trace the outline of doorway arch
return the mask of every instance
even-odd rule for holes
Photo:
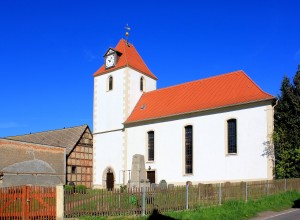
[[[103,175],[103,179],[102,177],[103,182],[102,180],[103,187],[110,191],[114,189],[115,179],[115,174],[114,170],[110,167],[108,167],[104,170]]]

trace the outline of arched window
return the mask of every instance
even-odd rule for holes
[[[140,80],[140,90],[143,91],[144,91],[144,77],[141,77]]]
[[[228,154],[236,154],[237,152],[237,124],[236,119],[231,119],[227,120],[227,150]]]
[[[111,91],[113,88],[113,78],[111,75],[108,80],[108,91]]]
[[[190,125],[185,127],[185,173],[188,174],[192,174],[193,172],[193,127]]]
[[[148,134],[148,161],[154,161],[154,131],[149,131]]]

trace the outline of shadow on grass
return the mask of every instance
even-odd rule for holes
[[[160,214],[158,210],[157,209],[153,209],[152,213],[148,218],[148,220],[175,220],[174,218]]]

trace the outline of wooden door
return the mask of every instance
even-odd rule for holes
[[[147,171],[147,179],[149,179],[150,184],[153,183],[155,183],[155,171]]]
[[[113,173],[109,172],[108,171],[107,176],[106,182],[107,190],[113,190],[114,186],[114,177]]]

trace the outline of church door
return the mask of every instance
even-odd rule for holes
[[[149,179],[150,184],[153,183],[155,183],[155,171],[147,171],[147,179]]]
[[[114,186],[114,176],[112,172],[108,172],[107,174],[106,181],[107,190],[113,190]]]

